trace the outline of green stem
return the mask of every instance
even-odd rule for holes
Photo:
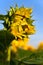
[[[8,50],[8,54],[7,61],[10,61],[11,55],[11,47],[9,47]]]

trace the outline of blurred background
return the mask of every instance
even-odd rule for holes
[[[24,6],[25,7],[32,8],[33,9],[32,18],[33,19],[36,21],[33,23],[35,25],[36,33],[35,34],[30,36],[30,42],[29,40],[28,44],[33,46],[36,47],[37,47],[39,43],[43,41],[43,0],[0,0],[0,14],[4,14],[5,15],[10,8],[10,6],[11,6],[15,7],[16,3],[19,7]],[[0,21],[0,30],[4,28],[4,27],[1,23],[4,21]]]

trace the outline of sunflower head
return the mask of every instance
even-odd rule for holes
[[[17,5],[14,9],[14,7],[11,7],[7,14],[5,19],[4,26],[6,29],[7,30],[10,32],[11,32],[11,35],[12,33],[15,37],[15,38],[12,42],[12,46],[19,47],[20,47],[20,48],[25,46],[25,45],[28,41],[29,35],[34,34],[35,30],[33,29],[35,28],[33,24],[34,19],[33,21],[31,17],[33,16],[31,16],[32,10],[32,8],[28,8],[22,7],[18,8]],[[15,47],[15,49],[16,49],[16,48]]]

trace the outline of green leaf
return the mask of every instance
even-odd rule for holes
[[[30,56],[32,53],[31,51],[20,49],[19,48],[17,52],[15,57],[14,53],[13,55],[12,53],[12,59],[15,64],[15,60],[16,62],[16,64],[19,65],[24,65],[24,63],[22,63],[22,60]]]
[[[28,57],[33,53],[31,51],[27,51],[22,49],[18,49],[18,50],[15,57],[15,54],[10,55],[12,56],[13,63],[14,62],[15,64],[15,61],[17,65],[24,65],[24,63],[22,63],[22,60],[26,58],[27,57]]]
[[[6,20],[4,19],[8,16],[0,14],[0,20]]]
[[[6,50],[7,46],[8,48],[11,42],[15,37],[9,32],[4,30],[0,30],[0,51],[3,51],[3,53],[5,49]]]
[[[37,52],[33,53],[30,57],[28,57],[22,60],[23,63],[28,64],[37,64],[35,65],[39,64],[41,64],[39,65],[43,64],[43,56],[40,54],[43,54],[43,52],[37,53],[39,52]]]
[[[23,61],[21,60],[24,59],[30,56],[33,52],[31,51],[20,49],[18,49],[17,55],[16,59],[19,61]]]
[[[0,65],[10,65],[10,62],[5,61],[7,62],[0,61]]]
[[[27,50],[18,49],[17,55],[16,58],[17,62],[18,60],[19,65],[25,64],[23,65],[30,65],[28,64],[32,65],[30,64],[36,64],[34,65],[41,64],[39,65],[43,64],[43,56],[41,56],[41,53],[43,55],[43,53],[41,52],[39,53],[35,51],[36,52],[34,52]],[[14,62],[14,59],[13,60]]]
[[[34,20],[27,18],[26,19],[27,23],[33,26],[33,24]]]

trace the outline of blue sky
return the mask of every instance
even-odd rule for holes
[[[28,42],[29,44],[34,46],[37,47],[38,43],[42,41],[43,41],[43,0],[0,0],[0,14],[6,14],[7,12],[10,8],[10,6],[15,6],[15,4],[18,4],[19,7],[23,5],[25,6],[23,7],[29,7],[30,9],[30,6],[33,10],[33,11],[32,15],[34,20],[35,20],[34,24],[36,27],[35,26],[36,32],[35,34],[30,36],[30,41]],[[3,27],[2,23],[1,25],[0,23],[0,29],[4,28]],[[1,20],[0,22],[2,22]]]

